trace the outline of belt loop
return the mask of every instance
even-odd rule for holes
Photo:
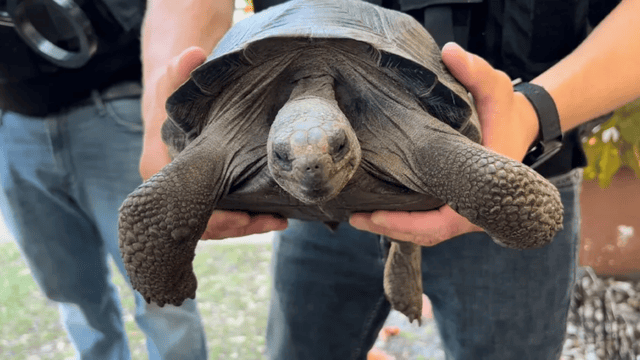
[[[99,92],[99,91],[94,89],[91,93],[91,98],[94,104],[98,110],[99,115],[104,116],[107,112],[106,107]]]
[[[3,120],[5,112],[1,107],[0,110],[0,126],[1,128],[3,124]]]

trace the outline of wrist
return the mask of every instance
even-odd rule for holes
[[[149,92],[145,91],[142,98],[142,116],[144,132],[143,133],[143,138],[145,141],[150,140],[159,140],[161,137],[161,129],[163,124],[167,117],[165,106],[166,101],[160,100],[156,93]]]
[[[139,170],[142,177],[145,181],[155,174],[167,164],[170,163],[171,159],[168,148],[159,136],[157,137],[143,137],[143,143],[142,154],[141,154]]]
[[[166,118],[166,113],[161,113],[157,111],[151,111],[146,114],[145,115],[143,110],[143,139],[145,143],[148,142],[155,143],[162,142],[161,137],[161,132],[162,126]]]

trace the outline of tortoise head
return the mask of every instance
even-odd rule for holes
[[[267,143],[267,161],[272,176],[279,185],[297,199],[306,204],[321,204],[335,197],[349,181],[358,168],[362,156],[358,139],[347,118],[338,106],[333,90],[333,79],[329,75],[299,79],[286,104],[281,108],[271,126]]]
[[[355,132],[335,101],[315,96],[305,96],[290,100],[279,111],[271,127],[267,143],[268,165],[273,177],[278,184],[297,199],[307,204],[321,204],[336,196],[352,177],[360,163],[361,151]]]

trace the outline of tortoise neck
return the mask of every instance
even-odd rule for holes
[[[290,96],[289,101],[298,100],[311,97],[318,97],[332,102],[336,101],[334,89],[334,78],[329,75],[314,75],[316,74],[306,76],[297,80]]]

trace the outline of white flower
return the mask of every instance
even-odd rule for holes
[[[606,143],[612,140],[613,142],[617,142],[620,136],[620,134],[616,127],[612,127],[608,129],[607,129],[602,132],[602,141]]]

